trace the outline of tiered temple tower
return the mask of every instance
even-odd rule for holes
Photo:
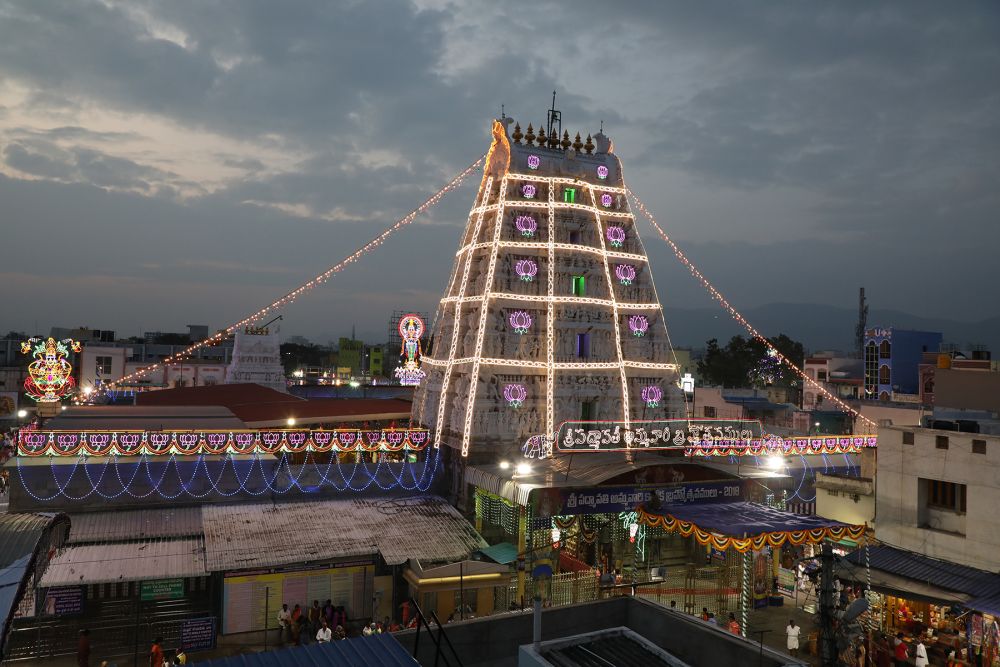
[[[472,463],[514,456],[531,435],[554,436],[563,421],[605,420],[627,422],[683,416],[683,398],[677,386],[677,369],[645,252],[626,199],[621,164],[604,134],[574,140],[549,118],[549,136],[529,125],[526,133],[509,118],[493,122],[493,138],[484,173],[431,334],[430,353],[422,358],[427,376],[414,397],[413,422],[431,429],[435,442],[459,450]]]

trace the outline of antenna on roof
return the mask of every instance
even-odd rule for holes
[[[562,133],[561,116],[561,112],[555,109],[555,104],[556,92],[554,89],[552,100],[552,106],[548,113],[547,130],[547,136],[551,138],[554,136],[559,137]],[[555,130],[556,134],[552,135]]]

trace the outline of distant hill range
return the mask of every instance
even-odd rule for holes
[[[808,351],[827,350],[853,351],[857,310],[818,304],[775,303],[742,310],[743,316],[767,337],[783,333],[803,343]],[[870,308],[868,327],[891,327],[942,332],[945,341],[966,349],[971,344],[987,346],[995,358],[1000,354],[1000,314],[977,322],[969,322],[915,315],[899,311]],[[735,335],[746,333],[722,308],[677,308],[665,307],[664,312],[673,344],[678,347],[704,348],[706,340],[717,337],[722,345]]]

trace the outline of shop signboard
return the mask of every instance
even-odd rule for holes
[[[78,614],[83,612],[84,587],[79,586],[71,586],[67,587],[55,587],[47,589],[43,606],[43,614],[48,615],[54,615],[58,616]]]
[[[779,567],[778,574],[778,590],[784,594],[790,596],[794,594],[796,582],[795,570],[782,567]]]
[[[610,421],[574,421],[564,422],[560,425],[555,442],[556,449],[561,452],[607,451],[623,451],[639,449],[681,449],[695,445],[704,446],[717,443],[748,444],[763,437],[760,420],[674,419],[664,420],[620,422]]]
[[[141,601],[148,601],[182,599],[184,596],[184,581],[181,577],[176,579],[172,579],[149,581],[143,581],[140,585],[140,597]]]
[[[184,651],[189,652],[214,649],[216,645],[216,617],[205,617],[203,618],[187,619],[182,622],[181,629],[180,646]]]
[[[531,500],[534,517],[566,515],[608,513],[617,513],[635,510],[637,506],[646,505],[656,496],[662,509],[674,506],[698,503],[736,502],[743,500],[743,483],[739,480],[718,482],[704,482],[658,487],[638,487],[554,488],[536,489],[531,492]]]

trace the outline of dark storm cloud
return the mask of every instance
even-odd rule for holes
[[[70,317],[110,327],[124,302],[137,319],[157,319],[156,328],[199,315],[219,327],[336,261],[414,207],[488,146],[488,122],[501,104],[524,125],[542,123],[554,87],[570,131],[593,132],[604,119],[635,187],[719,285],[743,305],[793,299],[845,303],[876,266],[893,280],[892,298],[901,308],[924,309],[932,292],[938,309],[965,311],[985,294],[949,299],[966,281],[943,267],[922,270],[930,292],[911,278],[915,262],[935,263],[931,250],[947,235],[949,261],[988,267],[1000,203],[1000,91],[1000,12],[994,3],[841,3],[821,6],[788,2],[512,2],[421,6],[409,2],[249,1],[109,2],[0,0],[0,85],[15,85],[23,100],[1,100],[0,155],[8,168],[48,183],[0,180],[6,216],[16,221],[15,248],[32,243],[31,223],[74,234],[73,248],[54,249],[60,275],[74,279],[73,312],[67,312],[65,289],[54,284],[13,310],[24,317]],[[369,260],[346,272],[294,316],[300,333],[346,332],[350,320],[382,320],[397,306],[434,311],[472,195],[465,191],[453,196]],[[706,303],[663,248],[645,233],[664,301]],[[162,129],[149,119],[199,137],[169,156],[153,147]],[[11,283],[28,290],[38,267],[16,255],[5,268]],[[205,136],[227,139],[184,163]],[[115,261],[79,262],[80,253],[107,254],[110,242]],[[58,122],[31,125],[33,111],[52,115]],[[985,295],[1000,299],[994,280]]]

